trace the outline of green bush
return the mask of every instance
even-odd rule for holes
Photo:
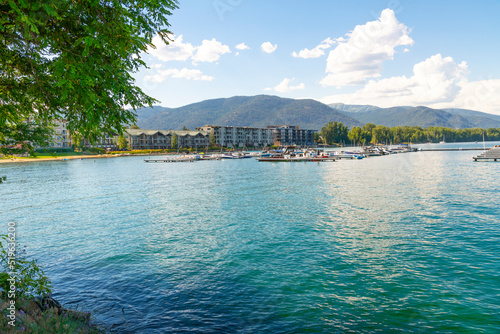
[[[88,153],[103,154],[107,151],[106,150],[102,148],[92,147],[86,147],[85,146],[84,151]]]
[[[7,235],[0,235],[0,287],[3,289],[2,294],[8,296],[11,284],[11,273],[15,273],[15,293],[16,299],[21,298],[33,298],[37,296],[50,295],[52,287],[50,281],[36,261],[27,259],[25,254],[25,250],[21,250],[20,245]]]
[[[110,151],[109,154],[123,154],[127,153],[132,154],[143,154],[158,153],[162,153],[167,152],[170,150],[156,149],[147,149],[143,150],[137,150],[119,151]]]

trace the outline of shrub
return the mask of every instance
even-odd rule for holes
[[[106,151],[106,150],[102,148],[92,147],[88,147],[84,148],[84,151],[90,153],[100,154],[104,154]]]
[[[59,153],[67,153],[74,152],[74,149],[72,148],[38,148],[34,151],[37,153],[54,153],[52,154]]]
[[[11,273],[15,273],[15,277],[16,298],[33,298],[37,296],[50,295],[52,287],[50,281],[36,261],[27,259],[25,254],[25,250],[21,251],[20,245],[14,241],[15,239],[5,235],[0,235],[0,287],[3,288],[2,294],[7,295],[10,289],[11,284],[9,280]],[[15,260],[11,261],[13,257]]]

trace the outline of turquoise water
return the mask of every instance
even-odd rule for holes
[[[476,151],[456,152],[422,152],[331,163],[260,163],[252,159],[174,164],[146,164],[141,157],[0,165],[0,175],[7,175],[7,183],[0,185],[0,211],[5,231],[8,220],[17,222],[20,242],[40,261],[53,281],[55,297],[67,306],[79,307],[92,312],[97,320],[119,332],[158,333],[398,333],[495,333],[500,331],[500,163],[471,161]],[[465,147],[478,144],[447,144],[433,147]]]

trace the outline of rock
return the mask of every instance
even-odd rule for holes
[[[51,308],[57,308],[58,310],[62,309],[62,308],[61,304],[49,296],[43,296],[39,304],[40,308],[43,310],[45,310]]]
[[[34,315],[38,315],[42,313],[42,310],[39,304],[33,300],[28,300],[23,302],[22,302],[19,307],[19,309],[23,310],[26,314],[27,313]]]

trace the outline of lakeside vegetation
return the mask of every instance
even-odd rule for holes
[[[490,128],[486,129],[478,128],[457,129],[442,127],[430,126],[426,128],[418,126],[400,126],[390,127],[368,123],[361,127],[356,126],[349,130],[348,127],[339,122],[329,122],[320,130],[320,139],[324,144],[331,145],[335,143],[345,143],[366,145],[372,143],[392,144],[411,143],[415,144],[424,143],[438,143],[442,141],[451,142],[465,142],[484,141],[500,141],[500,128]]]
[[[26,247],[22,247],[16,240],[16,228],[14,223],[9,223],[9,234],[0,236],[0,308],[1,312],[0,333],[103,333],[103,330],[91,323],[90,313],[66,309],[51,297],[52,289],[51,281],[45,274],[42,268],[35,259],[31,259],[27,256]]]

